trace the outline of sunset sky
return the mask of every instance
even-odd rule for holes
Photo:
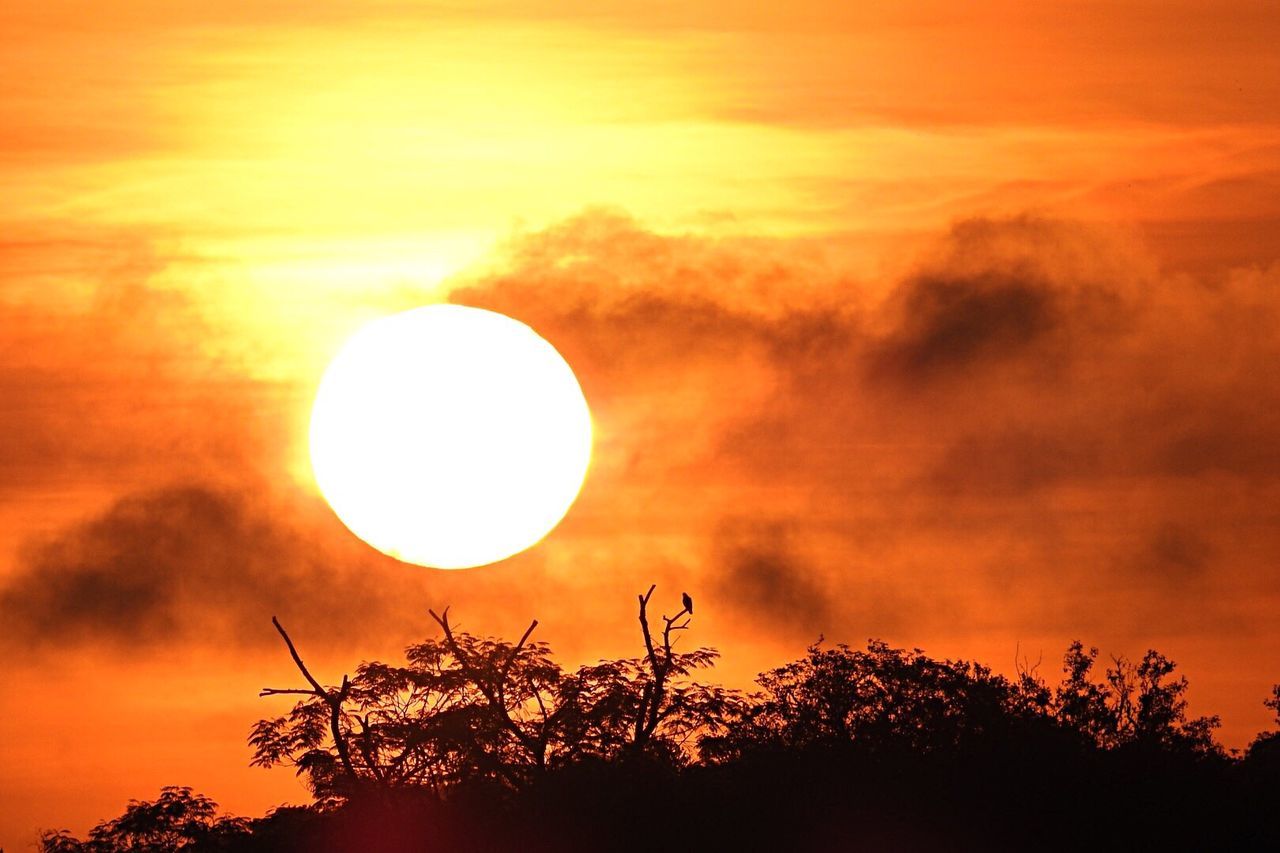
[[[1155,646],[1190,678],[1193,714],[1221,714],[1226,745],[1242,748],[1271,718],[1261,702],[1280,678],[1280,35],[1274,0],[830,3],[636,2],[213,2],[27,0],[0,7],[0,661],[0,848],[24,851],[41,827],[83,830],[168,784],[190,785],[241,815],[309,797],[288,769],[249,769],[248,727],[289,707],[256,691],[298,680],[269,620],[276,613],[327,681],[432,632],[426,608],[449,606],[463,629],[515,639],[533,617],[566,665],[636,652],[635,595],[654,583],[668,612],[687,589],[699,604],[689,641],[722,649],[718,680],[740,687],[820,637],[857,644],[873,637],[1010,671],[1025,656],[1053,681],[1071,639],[1135,658]],[[574,367],[592,410],[597,442],[584,490],[562,525],[534,549],[490,567],[449,573],[395,563],[351,536],[319,497],[307,460],[307,416],[322,371],[350,334],[372,318],[441,300],[499,310],[535,327]]]

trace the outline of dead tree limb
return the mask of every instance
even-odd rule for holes
[[[674,617],[662,616],[664,623],[661,642],[661,655],[656,651],[647,612],[647,608],[656,587],[655,583],[644,595],[638,595],[639,607],[638,618],[641,628],[651,672],[651,681],[643,687],[633,732],[633,745],[640,748],[649,741],[661,720],[661,710],[666,694],[666,685],[673,663],[673,632],[685,630],[690,626],[690,619],[680,620],[690,614],[685,606]]]
[[[639,602],[639,619],[651,669],[656,672],[659,668],[655,653],[654,647],[647,617],[647,606],[656,587],[654,583],[645,594],[638,596]]]
[[[348,676],[344,674],[340,689],[327,691],[311,673],[302,660],[293,642],[276,617],[272,616],[272,623],[283,639],[295,664],[305,679],[311,686],[311,690],[265,688],[258,693],[260,697],[272,695],[289,694],[311,695],[317,697],[327,705],[330,711],[330,730],[340,762],[353,784],[357,778],[346,738],[341,728],[342,708],[351,688]]]

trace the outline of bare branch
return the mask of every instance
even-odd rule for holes
[[[639,602],[639,620],[651,668],[656,671],[658,666],[651,634],[647,617],[647,606],[656,587],[656,583],[649,588],[648,592],[643,595],[638,596]]]
[[[517,644],[508,656],[503,666],[502,671],[504,678],[512,664],[526,643],[529,637],[539,624],[538,620],[534,619],[526,630]]]
[[[690,624],[688,608],[684,607],[672,617],[662,615],[663,625],[660,656],[655,647],[647,615],[647,607],[657,585],[652,585],[645,594],[639,596],[639,619],[645,644],[652,679],[643,689],[633,734],[633,744],[640,746],[651,738],[662,717],[661,710],[666,694],[666,685],[673,663],[673,632],[686,630]]]
[[[272,623],[285,642],[292,658],[297,667],[318,695],[325,695],[324,689],[308,670],[302,660],[294,644],[276,617],[273,614]]]
[[[272,623],[284,641],[296,666],[313,688],[310,693],[325,702],[330,707],[330,727],[336,751],[344,769],[353,783],[357,779],[346,738],[341,728],[342,708],[350,689],[349,677],[344,674],[341,686],[336,692],[325,689],[306,667],[291,639],[276,617],[272,616]],[[308,693],[301,690],[289,690],[273,691],[265,689],[259,696],[272,695],[276,693]]]
[[[447,635],[451,632],[450,631],[447,621],[450,607],[446,607],[440,615],[436,614],[434,610],[429,608],[428,611],[429,615],[444,629]]]
[[[676,625],[677,621],[687,614],[687,610],[682,608],[674,617],[663,616],[665,624],[663,635],[663,644],[665,660],[664,663],[664,669],[669,669],[671,660],[672,653],[671,649],[672,645],[671,635],[672,631],[686,630],[689,626],[691,620],[687,620],[682,624]]]

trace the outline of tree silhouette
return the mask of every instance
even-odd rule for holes
[[[1102,682],[1090,681],[1090,673],[1098,655],[1096,647],[1085,651],[1080,641],[1074,641],[1064,657],[1064,678],[1055,691],[1051,710],[1058,722],[1102,748],[1137,747],[1158,748],[1204,755],[1222,753],[1211,735],[1221,722],[1217,716],[1188,719],[1186,715],[1188,682],[1185,677],[1169,680],[1176,667],[1173,662],[1155,650],[1149,650],[1137,665],[1122,657],[1115,657]]]
[[[1268,731],[1258,734],[1250,744],[1247,751],[1247,763],[1254,776],[1259,778],[1260,783],[1280,791],[1280,731]],[[1276,726],[1280,729],[1280,684],[1273,685],[1271,697],[1265,700],[1263,704],[1274,712]]]
[[[42,833],[41,842],[43,853],[169,853],[173,851],[228,851],[249,834],[249,822],[241,818],[218,816],[216,802],[185,787],[166,786],[155,801],[131,801],[121,816],[98,824],[89,833],[87,841],[80,841],[65,830]]]
[[[1064,679],[1053,689],[1027,671],[1012,681],[975,662],[931,659],[918,649],[907,651],[873,639],[864,650],[811,646],[804,658],[759,676],[761,690],[726,727],[725,735],[706,737],[702,749],[714,761],[731,761],[754,749],[807,749],[839,744],[868,752],[886,751],[922,754],[961,750],[998,739],[1046,735],[1051,727],[1102,749],[1144,747],[1206,756],[1223,754],[1211,735],[1219,723],[1217,717],[1186,718],[1186,678],[1170,679],[1176,665],[1153,649],[1136,666],[1119,656],[1099,683],[1089,677],[1098,652],[1074,641],[1064,657]]]
[[[462,783],[486,780],[517,789],[548,769],[587,759],[612,760],[626,754],[655,756],[674,764],[690,760],[699,734],[716,730],[739,698],[733,690],[691,682],[687,677],[695,670],[712,666],[719,653],[706,647],[683,653],[674,650],[674,634],[690,627],[685,609],[664,621],[656,640],[650,629],[647,610],[653,587],[640,600],[638,618],[645,647],[644,657],[603,661],[567,673],[551,658],[548,645],[530,638],[538,624],[534,619],[516,644],[474,636],[453,626],[449,612],[428,611],[443,635],[407,648],[405,664],[363,663],[337,687],[323,687],[311,674],[284,628],[274,622],[309,688],[266,688],[260,695],[299,694],[305,696],[288,714],[256,723],[250,737],[256,766],[294,765],[320,800],[341,800],[363,789],[424,787],[439,793]]]
[[[873,639],[863,651],[841,645],[825,649],[813,644],[802,659],[762,674],[758,680],[762,690],[726,728],[725,734],[704,737],[703,751],[716,762],[732,761],[753,750],[852,747],[869,752],[887,751],[925,753],[959,748],[978,739],[989,739],[1034,716],[1034,703],[1016,684],[978,664],[962,661],[937,661],[917,649],[906,651]]]
[[[331,686],[316,678],[282,624],[274,623],[306,686],[261,691],[299,697],[288,713],[256,723],[250,736],[254,765],[294,765],[317,798],[312,806],[282,807],[255,821],[219,816],[212,801],[185,788],[166,788],[155,802],[131,801],[122,816],[98,824],[83,841],[64,830],[41,835],[43,853],[342,853],[368,849],[399,853],[442,850],[647,851],[674,843],[693,849],[1147,850],[1280,849],[1280,731],[1258,735],[1243,758],[1228,754],[1213,739],[1217,718],[1187,716],[1187,682],[1168,658],[1152,649],[1135,663],[1119,656],[1098,673],[1098,650],[1074,641],[1064,654],[1062,678],[1051,685],[1020,661],[1012,678],[976,662],[940,659],[871,639],[863,649],[814,643],[800,659],[760,674],[750,695],[692,680],[717,660],[715,649],[676,650],[691,618],[687,601],[674,615],[650,615],[654,586],[636,599],[641,654],[565,670],[535,636],[536,619],[514,643],[464,632],[448,611],[429,611],[439,634],[409,647],[402,663],[365,662]],[[1265,702],[1280,723],[1280,684]]]
[[[1053,693],[1051,711],[1064,726],[1086,739],[1089,743],[1104,747],[1116,746],[1119,726],[1119,704],[1128,702],[1127,696],[1122,700],[1114,694],[1112,679],[1100,684],[1091,680],[1090,675],[1098,655],[1098,649],[1091,647],[1086,652],[1081,641],[1075,640],[1064,655],[1063,669],[1064,678]]]

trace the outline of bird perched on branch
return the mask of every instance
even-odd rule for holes
[[[691,596],[685,591],[682,595],[682,603],[685,610],[691,615],[693,614],[693,602]]]

